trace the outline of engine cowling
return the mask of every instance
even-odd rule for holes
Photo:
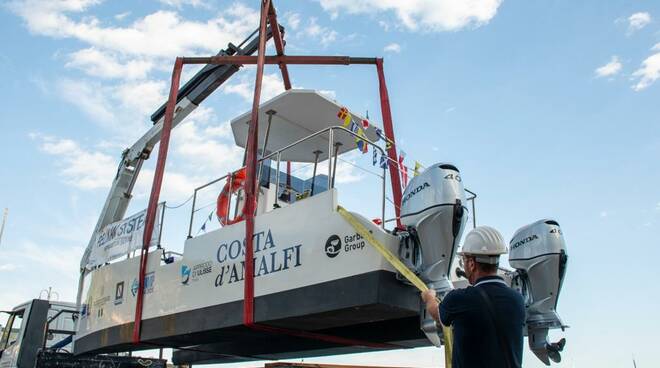
[[[527,331],[530,349],[546,364],[550,364],[550,359],[556,362],[561,360],[559,352],[563,349],[564,339],[557,343],[549,343],[547,339],[548,329],[565,327],[556,311],[558,299],[565,274],[568,259],[565,242],[559,225],[555,220],[544,219],[525,226],[516,231],[510,243],[509,264],[517,270],[512,281],[512,286],[520,291],[525,300],[527,314],[526,319]]]
[[[412,179],[403,193],[401,209],[401,222],[408,227],[407,235],[416,238],[412,241],[402,238],[402,248],[406,247],[403,252],[400,248],[400,256],[408,266],[412,267],[423,281],[440,295],[444,295],[453,288],[449,278],[450,267],[458,246],[467,218],[465,193],[459,170],[451,164],[434,164]],[[442,335],[432,318],[426,315],[424,307],[420,306],[421,328],[432,343],[437,346],[441,345]],[[416,245],[420,249],[410,249]]]
[[[416,230],[421,248],[421,261],[419,265],[419,271],[421,279],[428,283],[436,283],[442,280],[448,281],[450,266],[454,256],[467,219],[467,210],[465,206],[465,193],[459,170],[453,164],[434,164],[410,181],[403,194],[401,209],[401,223]]]

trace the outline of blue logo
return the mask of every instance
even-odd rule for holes
[[[186,265],[182,265],[181,268],[181,283],[185,285],[189,282],[191,274],[191,269]]]
[[[137,293],[139,287],[139,284],[137,278],[134,278],[134,279],[131,286],[131,293],[134,297],[138,294]]]
[[[150,272],[145,274],[144,285],[144,289],[143,287],[144,294],[148,294],[152,292],[153,292],[154,288],[155,278],[155,272]],[[139,287],[139,283],[137,278],[134,278],[134,279],[131,286],[131,292],[133,296],[136,296],[138,292]]]

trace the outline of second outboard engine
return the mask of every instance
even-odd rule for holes
[[[510,243],[509,264],[517,270],[513,276],[512,287],[520,291],[525,301],[527,315],[526,320],[527,331],[530,348],[540,360],[550,366],[550,359],[556,362],[561,361],[560,353],[566,341],[562,338],[558,343],[547,343],[548,328],[565,328],[556,311],[557,302],[566,270],[567,258],[566,247],[560,226],[556,221],[547,219],[538,221],[517,230]]]
[[[449,277],[450,268],[467,219],[467,214],[465,194],[459,171],[455,166],[448,164],[436,164],[429,167],[422,173],[412,179],[403,194],[400,216],[402,224],[407,225],[407,231],[400,235],[401,243],[399,255],[403,262],[413,269],[424,282],[441,296],[450,291],[452,287]],[[430,316],[426,316],[424,307],[421,306],[421,327],[431,342],[437,346],[441,345],[441,333]]]

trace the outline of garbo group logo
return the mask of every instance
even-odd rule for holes
[[[325,252],[328,257],[333,258],[337,256],[341,251],[341,240],[339,236],[337,235],[331,235],[327,240],[325,244]]]

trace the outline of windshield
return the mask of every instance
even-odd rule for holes
[[[0,351],[2,351],[17,340],[20,329],[22,325],[23,320],[24,310],[20,310],[12,313],[7,321],[7,324],[4,328],[2,332],[2,336],[0,340]]]

